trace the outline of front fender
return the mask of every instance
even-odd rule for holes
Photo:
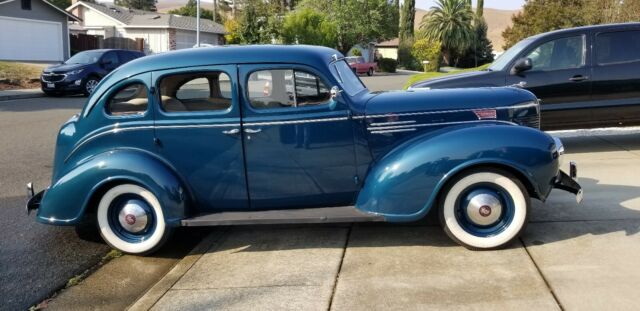
[[[87,209],[92,195],[108,184],[125,182],[139,184],[153,193],[162,203],[165,220],[168,225],[176,226],[185,215],[186,203],[188,196],[178,177],[168,166],[152,155],[142,150],[128,149],[120,149],[98,154],[69,170],[59,178],[55,182],[45,193],[38,210],[37,219],[42,223],[62,225],[73,225],[79,222]]]
[[[356,206],[362,210],[384,215],[387,220],[392,222],[415,221],[426,215],[434,204],[440,190],[452,176],[468,168],[482,165],[506,167],[525,178],[524,183],[530,185],[535,196],[544,199],[549,193],[558,170],[557,154],[554,155],[554,141],[549,135],[534,129],[518,126],[491,124],[489,125],[467,125],[445,128],[415,137],[399,145],[372,166],[357,199]]]

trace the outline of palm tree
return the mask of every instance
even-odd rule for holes
[[[424,37],[432,41],[439,41],[442,45],[442,53],[445,63],[451,66],[451,55],[456,51],[460,52],[466,50],[472,43],[474,34],[472,23],[474,18],[474,14],[470,6],[466,0],[438,0],[435,6],[431,7],[430,12],[423,17],[420,25],[420,29]]]

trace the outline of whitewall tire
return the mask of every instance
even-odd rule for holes
[[[458,176],[448,183],[443,191],[439,204],[441,225],[448,236],[458,243],[470,249],[496,249],[507,245],[521,234],[527,224],[530,206],[530,199],[527,191],[521,181],[508,172],[496,169],[475,169]]]
[[[107,243],[114,248],[126,253],[139,255],[143,255],[151,253],[158,249],[167,239],[171,230],[166,225],[161,204],[153,193],[142,187],[132,184],[122,184],[109,189],[100,200],[97,211],[97,218],[100,234]]]

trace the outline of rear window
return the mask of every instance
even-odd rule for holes
[[[599,33],[596,38],[596,55],[597,63],[601,65],[621,63],[632,62],[640,60],[640,31],[618,31],[620,32]]]
[[[132,83],[120,89],[111,96],[107,102],[106,109],[107,114],[114,116],[141,115],[146,112],[148,105],[148,88],[142,83]]]
[[[214,111],[223,111],[232,107],[232,98],[231,79],[226,73],[219,71],[209,71],[207,72],[184,73],[166,76],[160,82],[161,107],[166,112]]]

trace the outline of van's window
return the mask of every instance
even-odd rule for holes
[[[133,83],[122,88],[113,94],[107,102],[106,110],[108,115],[118,116],[142,114],[147,110],[148,104],[148,88],[142,83]]]
[[[232,104],[231,79],[226,73],[219,71],[211,71],[209,72],[186,73],[166,76],[160,82],[160,86],[161,106],[164,111],[169,112],[208,111],[220,111],[229,109]]]
[[[601,33],[596,36],[596,58],[599,65],[619,63],[631,62],[640,60],[640,31],[622,31],[618,32]]]
[[[583,36],[575,36],[573,37],[561,38],[544,43],[536,48],[526,56],[532,60],[533,67],[532,70],[540,70],[545,71],[566,69],[583,67],[584,63],[584,44],[585,44]]]
[[[304,71],[287,69],[275,69],[273,70],[265,70],[254,72],[250,75],[247,84],[248,94],[251,106],[258,109],[264,109],[296,107],[325,104],[330,100],[330,93],[328,88],[318,76]]]

